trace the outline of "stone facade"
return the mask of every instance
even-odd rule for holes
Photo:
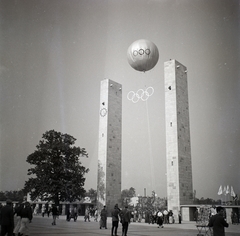
[[[175,215],[177,215],[181,205],[191,204],[193,200],[192,172],[191,153],[190,135],[189,116],[188,94],[187,77],[187,68],[175,60],[171,60],[164,63],[165,89],[166,137],[167,180],[167,187],[168,209],[173,211]]]
[[[97,192],[98,208],[100,211],[105,204],[107,209],[108,214],[117,202],[118,203],[121,197],[121,147],[122,125],[122,86],[115,82],[107,79],[102,81],[101,82],[100,102],[99,125],[99,137],[98,160],[98,177]]]

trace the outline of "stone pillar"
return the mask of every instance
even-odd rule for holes
[[[100,212],[105,204],[109,214],[114,205],[118,202],[121,196],[121,147],[122,125],[122,86],[115,82],[107,79],[102,81],[101,82],[100,100],[99,123],[99,137],[98,160],[98,172],[97,195],[98,208]]]
[[[226,222],[230,224],[232,224],[231,215],[231,213],[233,209],[231,207],[227,207],[225,208],[226,214]]]
[[[176,217],[180,209],[180,205],[192,204],[193,200],[192,171],[191,154],[190,134],[189,115],[188,95],[187,76],[187,68],[175,60],[171,60],[164,63],[165,91],[165,98],[166,144],[167,179],[167,187],[168,209],[173,211]]]

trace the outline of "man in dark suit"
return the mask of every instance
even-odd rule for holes
[[[126,204],[125,209],[122,210],[120,214],[121,221],[122,225],[122,236],[127,236],[128,228],[130,221],[132,216],[130,210],[129,212],[128,207]]]
[[[25,202],[24,206],[21,210],[21,214],[20,212],[21,218],[21,226],[19,230],[19,236],[21,236],[25,235],[25,236],[29,235],[29,223],[31,223],[33,217],[32,212],[31,206],[29,202]]]
[[[223,216],[224,214],[224,209],[221,207],[217,207],[217,214],[212,216],[209,221],[208,227],[213,227],[213,236],[225,236],[225,231],[224,227],[228,227],[228,223],[225,220]]]
[[[8,236],[12,236],[13,235],[14,223],[14,214],[12,205],[12,201],[9,199],[7,200],[6,201],[6,205],[2,207],[0,214],[1,230],[1,235],[5,236],[7,234]]]

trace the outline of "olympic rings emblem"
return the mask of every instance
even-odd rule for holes
[[[146,50],[142,49],[138,49],[140,50],[135,50],[133,51],[133,55],[136,56],[139,54],[139,55],[143,55],[145,52],[146,55],[150,55],[150,49],[144,49]]]
[[[137,92],[131,91],[127,94],[127,96],[128,100],[133,101],[131,102],[136,103],[141,99],[143,101],[147,101],[149,97],[153,95],[154,91],[153,87],[148,87],[145,91],[142,89],[138,89]]]

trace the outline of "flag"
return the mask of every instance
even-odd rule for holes
[[[224,195],[226,195],[226,186],[224,186],[223,191]]]
[[[232,185],[231,188],[231,196],[233,197],[237,196],[236,195],[234,191]]]
[[[223,191],[222,193],[222,184],[219,188],[218,193],[218,195],[222,195]]]
[[[229,186],[227,184],[226,193],[227,194],[229,194],[230,190],[229,191]]]

